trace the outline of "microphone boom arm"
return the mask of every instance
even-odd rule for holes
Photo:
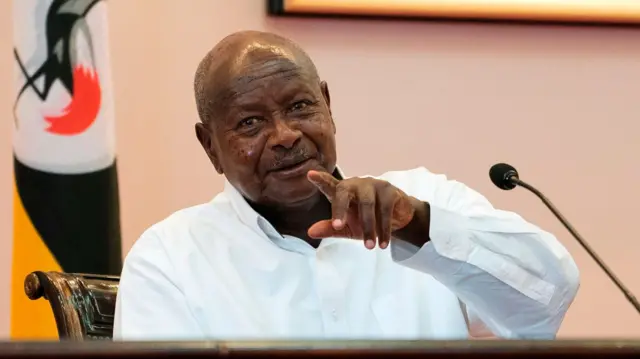
[[[638,313],[640,313],[640,304],[636,298],[631,292],[617,277],[612,271],[587,243],[577,231],[564,217],[549,200],[542,193],[532,186],[515,176],[512,176],[508,179],[513,183],[525,188],[535,194],[547,207],[574,237],[582,247],[592,258],[623,293],[631,304],[632,304]]]

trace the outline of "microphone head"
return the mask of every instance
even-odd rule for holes
[[[511,190],[517,186],[510,180],[513,178],[518,178],[518,173],[516,169],[512,166],[508,164],[504,163],[499,163],[491,166],[489,173],[491,181],[495,185],[499,188],[505,190]]]

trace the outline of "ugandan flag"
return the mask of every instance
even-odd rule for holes
[[[117,176],[115,160],[114,113],[108,46],[106,2],[99,0],[13,0],[15,76],[14,137],[14,223],[11,301],[11,339],[56,339],[57,331],[50,307],[46,300],[31,301],[25,295],[23,285],[25,277],[34,270],[106,274],[119,274],[121,267],[121,254]]]

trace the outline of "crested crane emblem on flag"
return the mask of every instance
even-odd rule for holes
[[[100,110],[102,95],[100,80],[96,69],[91,30],[86,21],[86,17],[89,13],[101,0],[53,0],[47,11],[45,23],[46,55],[44,62],[40,64],[34,72],[30,74],[21,58],[17,48],[14,48],[14,55],[19,67],[25,78],[25,82],[17,93],[14,108],[14,113],[22,95],[28,90],[33,91],[41,101],[45,102],[54,89],[54,84],[59,81],[62,90],[66,91],[69,96],[67,103],[56,109],[46,109],[42,114],[47,125],[46,131],[53,134],[70,136],[80,134],[89,128],[95,121]],[[85,41],[87,54],[82,54],[77,45],[79,41]],[[16,115],[16,126],[19,126],[20,118]],[[42,84],[39,89],[38,82]]]

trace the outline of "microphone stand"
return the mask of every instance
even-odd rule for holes
[[[614,283],[634,307],[637,312],[640,313],[640,304],[636,298],[631,292],[617,277],[612,271],[604,262],[587,243],[577,231],[556,208],[542,193],[532,186],[515,176],[511,176],[509,179],[512,183],[525,188],[535,194],[547,207],[573,236],[583,248]]]

